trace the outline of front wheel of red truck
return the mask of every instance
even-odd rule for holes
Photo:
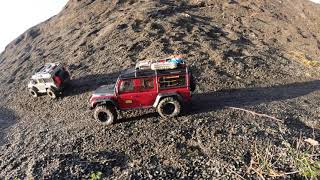
[[[157,107],[157,110],[161,117],[166,118],[170,118],[175,117],[179,115],[181,111],[181,103],[179,101],[172,97],[168,97],[161,100]]]
[[[117,113],[115,109],[113,107],[103,106],[97,106],[94,112],[94,118],[99,122],[104,125],[110,125],[114,123],[115,120],[116,122],[117,117]]]

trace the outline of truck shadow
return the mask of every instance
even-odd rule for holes
[[[253,106],[258,105],[264,103],[268,103],[278,101],[283,101],[296,98],[307,95],[313,92],[320,90],[320,80],[316,80],[314,81],[302,82],[298,82],[290,84],[267,87],[258,87],[238,89],[233,89],[223,90],[215,92],[211,92],[195,94],[194,93],[191,105],[187,108],[185,113],[181,116],[187,116],[199,114],[203,113],[207,113],[223,109],[230,107],[237,107],[239,108],[247,106]],[[294,133],[294,137],[299,137],[301,131],[303,130],[303,134],[312,137],[313,133],[320,134],[320,130],[313,129],[305,124],[305,123],[294,117],[294,115],[290,114],[292,112],[285,112],[287,117],[284,123]],[[137,121],[143,119],[156,117],[160,116],[156,113],[148,113],[143,115],[135,117],[125,118],[125,117],[121,119],[116,123],[120,123],[132,121]]]
[[[79,95],[84,93],[96,90],[98,88],[103,85],[106,85],[117,82],[116,81],[118,76],[119,76],[120,72],[113,72],[115,73],[101,74],[96,74],[84,76],[79,77],[71,80],[66,87],[66,88],[63,94],[64,97],[73,96]]]
[[[209,112],[230,106],[239,107],[259,105],[259,104],[272,102],[275,101],[282,101],[286,100],[300,97],[311,93],[315,91],[320,90],[320,80],[316,80],[314,81],[302,82],[298,82],[290,84],[267,87],[258,87],[239,89],[233,89],[223,90],[215,92],[211,92],[196,94],[193,95],[192,104],[190,114],[196,114],[205,112]]]
[[[3,107],[0,107],[0,146],[4,145],[6,143],[5,140],[6,133],[5,130],[11,126],[16,123],[17,117],[13,111]]]
[[[315,81],[302,82],[298,82],[290,84],[267,87],[258,87],[239,89],[235,89],[223,90],[216,92],[211,92],[199,94],[195,94],[193,97],[193,100],[188,112],[186,112],[186,116],[191,115],[206,113],[230,107],[234,107],[241,108],[248,106],[255,106],[264,103],[269,103],[279,101],[283,101],[301,97],[307,95],[316,91],[320,90],[320,80],[313,80]],[[285,112],[285,111],[277,116],[280,116],[277,118],[284,118],[284,125],[289,129],[291,134],[285,136],[298,138],[302,135],[310,137],[316,136],[318,139],[320,134],[319,126],[314,129],[303,122],[292,112]]]

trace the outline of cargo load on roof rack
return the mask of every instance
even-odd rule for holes
[[[185,63],[181,56],[172,56],[167,58],[155,60],[155,59],[141,61],[136,64],[136,69],[148,69],[157,70],[174,69],[178,67],[178,66],[185,65]]]
[[[159,62],[155,63],[152,63],[151,65],[151,69],[154,70],[160,70],[173,69],[177,68],[178,64],[174,62]]]

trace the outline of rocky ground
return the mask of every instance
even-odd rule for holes
[[[20,178],[49,179],[86,179],[94,172],[101,172],[104,178],[117,179],[156,179],[209,179],[304,178],[304,174],[295,161],[300,158],[292,152],[311,154],[313,161],[319,161],[319,147],[304,142],[307,137],[319,141],[320,133],[319,110],[320,100],[320,67],[320,7],[308,1],[302,0],[291,0],[207,1],[196,0],[184,1],[172,1],[80,0],[70,0],[64,9],[56,16],[30,29],[8,45],[0,58],[0,179]],[[88,108],[88,99],[92,90],[100,85],[112,83],[121,70],[134,65],[137,61],[153,57],[164,57],[177,53],[184,54],[196,77],[197,85],[192,104],[185,114],[175,119],[162,120],[153,110],[125,112],[116,124],[110,127],[103,127],[93,120],[92,113]],[[27,94],[26,85],[33,69],[46,62],[60,61],[67,64],[72,74],[72,81],[66,93],[59,99],[52,101],[46,95],[34,100]],[[263,166],[263,162],[269,162],[270,167]],[[284,173],[300,171],[286,176]],[[260,114],[253,114],[246,109]],[[319,173],[319,168],[314,170]]]

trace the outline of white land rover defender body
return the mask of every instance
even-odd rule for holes
[[[38,97],[39,94],[47,93],[53,99],[57,97],[58,93],[60,93],[63,89],[65,85],[70,79],[70,75],[69,73],[63,65],[64,64],[58,63],[47,63],[36,71],[32,76],[30,81],[27,86],[30,94],[34,97]]]

